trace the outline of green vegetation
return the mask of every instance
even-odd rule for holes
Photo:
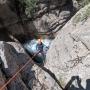
[[[75,25],[80,22],[86,21],[89,16],[90,18],[90,5],[85,9],[84,9],[74,17],[73,22],[74,26]]]
[[[29,17],[31,17],[35,12],[35,11],[37,0],[22,0],[23,4],[24,2],[26,6],[25,11],[26,15]]]

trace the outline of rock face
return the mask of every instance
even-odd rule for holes
[[[37,33],[42,34],[49,31],[56,32],[59,30],[62,30],[60,32],[53,35],[53,32],[51,36],[49,35],[49,38],[53,37],[52,36],[56,36],[55,40],[52,43],[47,55],[45,67],[49,69],[55,74],[58,79],[58,80],[63,87],[67,90],[90,90],[90,76],[89,72],[90,68],[90,35],[89,37],[90,29],[90,16],[90,5],[87,6],[79,11],[66,25],[65,24],[75,12],[75,9],[78,8],[75,4],[77,4],[77,0],[74,0],[74,4],[71,0],[39,0],[39,2],[38,6],[39,10],[36,14],[41,16],[39,17],[33,21],[32,21],[26,25],[17,24],[15,23],[19,20],[16,14],[10,10],[10,9],[7,4],[8,3],[1,3],[0,6],[0,28],[2,28],[2,32],[4,30],[9,31],[13,35],[17,36],[21,35],[30,36],[33,31],[36,35]],[[32,90],[61,90],[60,88],[53,78],[47,73],[38,67],[34,66],[31,62],[23,71],[19,73],[19,74],[12,83],[11,83],[3,90]],[[7,42],[0,41],[0,62],[1,60],[0,67],[1,65],[0,72],[0,89],[3,85],[3,84],[15,74],[17,70],[21,68],[29,59],[29,57],[25,52],[20,44],[14,42],[10,42],[6,43]],[[64,27],[62,28],[63,25],[65,25]],[[55,35],[58,34],[57,36]],[[45,70],[48,71],[47,69]]]
[[[90,58],[90,27],[89,23],[90,25],[90,4],[88,5],[82,9],[67,23],[58,34],[54,41],[53,41],[49,50],[47,54],[47,62],[45,66],[46,67],[50,69],[56,76],[60,82],[61,84],[64,88],[68,88],[68,90],[90,90]],[[51,81],[51,80],[48,76],[47,78],[49,84]],[[54,85],[56,84],[55,83],[51,85],[53,86],[52,87],[58,87]],[[52,90],[51,88],[49,89]],[[58,90],[60,89],[55,89]]]
[[[36,12],[35,16],[37,16],[39,17],[34,20],[35,21],[28,22],[28,24],[21,25],[20,22],[18,25],[17,23],[19,19],[18,18],[16,14],[14,13],[16,12],[11,11],[8,5],[8,0],[7,1],[7,2],[6,3],[0,4],[0,20],[1,24],[0,22],[0,27],[5,27],[7,32],[7,30],[13,35],[18,37],[16,38],[19,38],[25,35],[26,36],[28,36],[33,37],[33,36],[38,34],[38,31],[40,35],[44,34],[46,32],[51,32],[49,31],[56,32],[62,28],[62,26],[64,26],[67,21],[71,18],[75,11],[75,6],[74,8],[72,0],[58,0],[60,1],[56,0],[57,1],[51,0],[39,0],[38,5],[39,10]],[[46,37],[50,37],[49,38],[54,36],[54,34],[52,34]],[[25,17],[24,19],[26,19]]]
[[[2,73],[0,69],[0,89],[5,83],[5,78]],[[7,90],[6,86],[3,90]]]
[[[1,59],[0,61],[2,64],[1,70],[0,73],[0,77],[1,77],[0,82],[0,86],[1,88],[4,83],[4,81],[10,79],[23,65],[29,60],[29,56],[27,55],[23,49],[20,44],[12,42],[4,43],[6,42],[1,41],[0,44],[0,55]],[[32,70],[31,69],[33,65],[31,62],[28,66],[27,64],[27,67],[23,69],[23,71],[19,73],[15,79],[7,86],[8,90],[30,90],[33,86],[33,82],[35,79],[34,71]],[[3,74],[3,75],[2,77],[2,72]],[[5,78],[3,77],[4,76],[5,76]],[[7,90],[6,88],[5,90]]]
[[[39,33],[40,31],[41,33],[41,34],[46,32],[50,32],[50,31],[54,33],[55,34],[50,35],[52,36],[56,34],[55,33],[59,31],[62,27],[62,26],[66,25],[65,24],[70,18],[74,13],[75,12],[75,8],[74,8],[72,0],[55,0],[57,1],[51,0],[46,0],[48,1],[44,0],[43,1],[39,3],[39,8],[41,9],[37,12],[40,13],[46,11],[49,13],[45,13],[42,17],[35,20],[34,23],[35,26]]]

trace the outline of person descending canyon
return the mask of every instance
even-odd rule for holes
[[[42,39],[38,39],[38,42],[36,46],[36,50],[40,52],[40,54],[44,57],[45,56],[44,53],[43,49],[44,45],[41,40]]]

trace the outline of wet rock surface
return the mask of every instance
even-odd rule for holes
[[[11,44],[11,42],[7,43],[2,41],[0,43],[0,53],[1,61],[3,65],[2,68],[1,66],[4,75],[6,79],[7,80],[11,78],[26,62],[30,59],[28,55],[26,54],[25,54],[24,50],[21,46],[20,44],[12,42]],[[31,62],[29,65],[26,66],[28,67],[24,68],[25,69],[21,72],[20,72],[14,80],[12,80],[12,82],[7,86],[8,90],[30,90],[28,89],[32,88],[33,84],[33,80],[35,80],[34,70],[33,72],[31,69],[33,65]],[[3,81],[4,78],[2,78],[2,83],[4,83],[4,79]],[[30,85],[29,82],[32,82]],[[3,75],[1,74],[0,74],[1,76]]]
[[[0,89],[5,83],[5,78],[0,68]],[[7,90],[6,86],[3,90]],[[1,64],[0,63],[0,65],[1,65]]]

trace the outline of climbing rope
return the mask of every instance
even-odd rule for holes
[[[10,83],[11,83],[12,79],[13,81],[17,75],[30,63],[34,64],[34,63],[32,59],[37,56],[40,52],[41,51],[38,52],[32,56],[33,57],[28,60],[30,61],[26,61],[28,62],[23,66],[14,74],[12,78],[7,81],[0,89],[0,90],[4,90],[5,87]]]
[[[36,57],[40,52],[41,51],[38,52],[32,56],[33,57],[28,60],[30,61],[26,61],[28,62],[18,70],[12,77],[12,78],[7,81],[0,89],[0,90],[4,90],[8,84],[10,84],[16,77],[21,71],[23,71],[24,68],[30,63],[35,64],[35,63],[32,59]],[[53,73],[48,69],[44,67],[40,67],[39,65],[39,67],[49,74],[56,82],[62,90],[65,90],[61,85],[60,83],[54,74],[55,73]]]

